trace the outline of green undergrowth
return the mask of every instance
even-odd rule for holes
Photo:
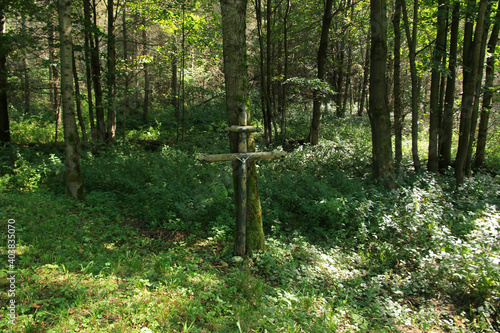
[[[218,128],[175,144],[160,143],[151,147],[139,139],[109,147],[83,147],[82,160],[87,201],[78,203],[64,196],[63,182],[64,162],[61,147],[44,144],[3,146],[0,155],[0,217],[2,229],[1,258],[7,258],[7,220],[16,220],[16,319],[14,327],[8,324],[8,267],[5,259],[0,268],[0,330],[15,332],[492,332],[500,330],[500,237],[499,233],[500,177],[493,172],[476,173],[457,190],[451,171],[435,174],[412,171],[403,164],[395,180],[396,188],[388,190],[371,178],[367,122],[354,119],[334,122],[335,128],[327,126],[320,146],[297,145],[284,159],[258,162],[259,184],[268,251],[240,260],[232,257],[234,213],[230,163],[200,163],[195,158],[201,154],[228,151],[223,136]]]

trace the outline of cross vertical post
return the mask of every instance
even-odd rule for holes
[[[238,177],[238,181],[239,185],[237,209],[238,210],[237,217],[237,228],[235,250],[235,254],[238,256],[244,256],[246,249],[246,223],[247,201],[247,185],[246,162],[248,158],[247,157],[237,158],[240,162]],[[247,133],[243,132],[239,132],[238,153],[243,154],[247,153],[248,146],[247,137]],[[238,110],[240,111],[239,118],[239,126],[247,126],[247,116],[245,107],[243,106]]]
[[[239,125],[233,125],[226,128],[227,131],[238,133],[238,153],[207,155],[198,156],[198,160],[207,162],[230,161],[239,161],[238,171],[238,175],[235,186],[236,198],[237,201],[236,206],[237,213],[236,220],[236,229],[234,253],[238,256],[244,256],[247,251],[247,244],[246,240],[247,236],[247,221],[246,217],[247,211],[247,161],[266,160],[280,157],[284,157],[286,153],[282,151],[262,152],[248,152],[248,138],[251,133],[261,131],[261,129],[256,127],[247,125],[247,115],[245,105],[239,107]]]

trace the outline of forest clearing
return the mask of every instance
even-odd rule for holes
[[[200,1],[112,0],[0,1],[0,253],[0,331],[14,332],[500,332],[500,126],[497,63],[500,1],[468,1],[240,0]]]

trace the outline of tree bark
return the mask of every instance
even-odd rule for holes
[[[481,0],[479,4],[479,8],[477,16],[474,38],[471,44],[471,47],[467,47],[466,43],[470,43],[470,40],[464,32],[464,67],[465,65],[464,74],[462,104],[460,120],[459,137],[458,149],[455,161],[455,174],[457,187],[463,184],[467,167],[466,163],[469,146],[471,131],[472,115],[478,71],[481,46],[483,35],[483,29],[486,7],[488,0]],[[474,24],[470,21],[466,23],[466,31],[468,24]]]
[[[7,59],[7,55],[9,50],[9,46],[6,39],[4,35],[5,27],[5,16],[4,11],[6,6],[4,2],[0,2],[0,142],[11,142],[10,124],[8,110],[8,97],[7,93],[8,85]]]
[[[406,5],[406,0],[401,0],[406,38],[409,46],[409,57],[411,77],[411,109],[412,119],[411,130],[412,152],[412,157],[415,170],[417,171],[421,168],[421,164],[419,156],[418,147],[419,126],[418,122],[419,118],[419,108],[420,88],[416,64],[416,48],[417,42],[418,20],[418,1],[414,1],[414,16],[412,28],[412,32],[410,34],[410,28]]]
[[[150,85],[149,70],[149,66],[147,62],[143,63],[144,81],[144,89],[143,110],[142,117],[144,122],[146,122],[148,118],[149,107],[150,101]],[[142,29],[142,42],[143,44],[142,53],[145,57],[148,53],[148,40],[147,36],[146,29]],[[144,27],[147,22],[144,17],[142,23]]]
[[[92,71],[92,57],[91,40],[92,36],[91,27],[91,15],[90,4],[89,0],[83,0],[84,14],[84,33],[85,60],[86,75],[87,97],[91,137],[93,141],[97,141],[97,132],[95,123],[94,110],[93,96],[92,89],[93,82]]]
[[[31,89],[30,84],[29,71],[27,61],[27,54],[26,50],[23,50],[22,70],[23,72],[23,88],[24,108],[24,112],[27,116],[30,112],[31,96]],[[21,24],[22,28],[22,35],[27,37],[26,26],[26,18],[23,13],[21,18],[22,22]]]
[[[491,11],[492,1],[488,1],[487,7],[484,20],[482,41],[481,43],[479,61],[478,72],[476,81],[475,94],[473,105],[471,120],[471,128],[468,151],[466,161],[465,163],[466,169],[465,173],[468,175],[472,172],[472,165],[473,149],[478,121],[479,115],[479,110],[480,100],[482,89],[483,78],[484,68],[485,61],[488,32],[490,24],[490,17]]]
[[[85,143],[88,140],[83,116],[81,106],[81,101],[80,86],[78,76],[78,74],[74,49],[72,51],[72,67],[74,83],[75,90],[76,112],[79,124],[82,137],[82,139]]]
[[[440,129],[439,119],[441,118],[440,103],[440,90],[443,55],[445,55],[447,26],[446,23],[446,17],[448,13],[447,8],[446,0],[438,0],[437,27],[437,32],[434,51],[432,58],[431,90],[430,97],[430,117],[429,132],[428,155],[428,162],[427,167],[430,172],[438,172],[438,133]]]
[[[129,92],[130,78],[127,71],[125,72],[124,89],[124,107],[122,113],[122,138],[125,142],[126,134],[126,114],[129,109],[130,103],[129,96]],[[125,0],[123,4],[124,9],[122,13],[122,23],[123,45],[123,58],[126,68],[128,68],[128,37],[127,18],[126,16],[127,10],[125,9],[126,5],[126,0]]]
[[[69,194],[76,199],[83,200],[85,195],[84,192],[80,163],[80,158],[78,150],[78,144],[79,140],[75,116],[75,111],[72,69],[72,40],[71,33],[72,29],[71,22],[71,0],[59,0],[59,18],[60,40],[61,76],[62,103],[63,113],[63,120],[65,147],[65,180],[66,188]]]
[[[247,0],[220,0],[222,19],[223,43],[224,72],[225,76],[227,117],[229,126],[238,125],[239,107],[249,104],[248,93],[248,79],[246,55],[246,18]],[[247,230],[246,251],[250,254],[255,251],[265,250],[265,241],[262,223],[262,218],[255,163],[249,161],[247,165]],[[238,149],[238,133],[230,133],[230,148],[232,153],[236,153]],[[236,190],[235,193],[238,193],[237,183],[238,173],[238,163],[233,163],[233,178]],[[248,151],[254,151],[255,147],[253,139],[249,136],[249,147]]]
[[[265,132],[267,132],[266,143],[271,143],[272,139],[273,106],[271,101],[271,97],[273,94],[272,90],[273,72],[273,58],[272,49],[273,45],[272,40],[273,27],[272,6],[272,0],[267,0],[266,9],[266,67],[265,81],[266,85],[265,87],[266,111],[266,117]]]
[[[499,39],[500,23],[500,6],[499,6],[496,14],[495,21],[488,44],[488,57],[486,63],[486,75],[481,116],[479,125],[475,159],[474,160],[474,167],[478,168],[484,165],[488,127],[491,109],[494,90],[495,67],[496,55],[495,57],[496,45]]]
[[[265,57],[263,35],[262,10],[262,5],[261,0],[255,0],[255,4],[257,29],[259,46],[259,55],[260,77],[261,106],[262,116],[263,114],[264,134],[264,139],[267,146],[272,140],[272,135],[271,120],[268,114],[269,105],[268,101],[267,92],[268,94],[267,85],[267,78],[265,70]]]
[[[365,103],[367,92],[368,83],[370,66],[370,41],[369,39],[366,46],[365,59],[363,67],[363,79],[360,99],[358,105],[359,105],[357,114],[360,118],[361,117],[364,111],[365,107]]]
[[[460,1],[455,1],[453,7],[451,28],[450,34],[449,63],[448,68],[449,74],[447,79],[442,120],[442,130],[439,137],[439,166],[441,170],[451,165],[451,150],[453,134],[453,119],[455,98],[456,73],[458,40],[460,20]]]
[[[96,120],[96,124],[97,140],[100,142],[104,142],[106,138],[106,130],[104,113],[103,96],[101,78],[101,69],[99,49],[99,35],[90,33],[91,60],[92,76],[94,91],[95,100]],[[97,28],[96,5],[95,0],[93,0],[93,24],[92,28]],[[90,9],[90,2],[88,5]],[[91,1],[89,0],[83,0],[86,1]]]
[[[402,161],[402,133],[403,121],[402,110],[401,87],[401,11],[401,0],[396,0],[395,7],[395,11],[393,19],[394,31],[394,117],[395,149],[395,159],[398,164]]]
[[[108,92],[107,100],[108,107],[107,124],[106,141],[111,142],[115,141],[116,127],[116,107],[115,103],[116,85],[116,52],[115,47],[114,24],[115,19],[114,12],[114,0],[108,0],[107,8],[108,24],[108,39],[107,50],[108,54],[107,65],[107,86]]]
[[[59,78],[59,72],[56,64],[55,66],[54,43],[54,29],[52,23],[49,23],[48,28],[49,32],[48,37],[48,51],[50,67],[49,68],[49,78],[51,94],[51,100],[52,108],[54,113],[55,121],[55,136],[54,140],[56,144],[58,140],[59,129],[61,122],[61,114],[60,92],[58,84]]]
[[[325,77],[329,32],[333,17],[332,14],[333,0],[326,0],[322,24],[320,43],[317,56],[318,76],[317,76],[319,80],[323,81]],[[318,91],[314,91],[313,96],[313,113],[310,130],[309,141],[311,145],[318,145],[322,120],[321,103],[321,98],[322,94]]]
[[[388,109],[388,102],[386,78],[387,54],[387,31],[386,0],[370,0],[371,44],[371,58],[369,98],[369,115],[372,133],[372,151],[373,173],[374,177],[384,180],[388,186],[392,186],[392,179],[394,175],[394,169],[392,157],[391,130],[390,113]]]
[[[287,127],[287,114],[288,100],[287,102],[288,94],[288,85],[287,81],[289,77],[289,63],[288,59],[289,55],[288,38],[288,22],[291,10],[291,0],[287,0],[287,3],[284,17],[283,26],[284,42],[283,40],[284,46],[284,73],[283,94],[282,99],[283,97],[283,105],[281,123],[281,135],[286,137]]]

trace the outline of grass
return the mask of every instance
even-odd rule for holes
[[[320,147],[301,146],[283,160],[262,162],[259,166],[259,180],[268,251],[240,260],[232,257],[233,195],[228,164],[201,164],[194,159],[198,153],[223,151],[225,144],[219,131],[208,131],[202,135],[212,137],[210,146],[198,135],[191,134],[192,141],[145,152],[142,145],[123,143],[112,149],[83,152],[82,159],[88,200],[83,204],[63,196],[61,151],[49,146],[26,147],[15,145],[2,148],[0,167],[0,221],[14,219],[16,229],[16,318],[14,327],[8,323],[8,261],[3,259],[0,271],[0,330],[12,332],[492,332],[500,330],[499,178],[487,172],[468,178],[462,189],[456,191],[452,174],[416,173],[408,168],[398,175],[396,188],[389,191],[371,179],[368,122],[350,119],[329,122],[324,128],[325,136]],[[2,222],[1,258],[7,258],[7,223]],[[161,138],[161,128],[158,124],[154,134]]]

